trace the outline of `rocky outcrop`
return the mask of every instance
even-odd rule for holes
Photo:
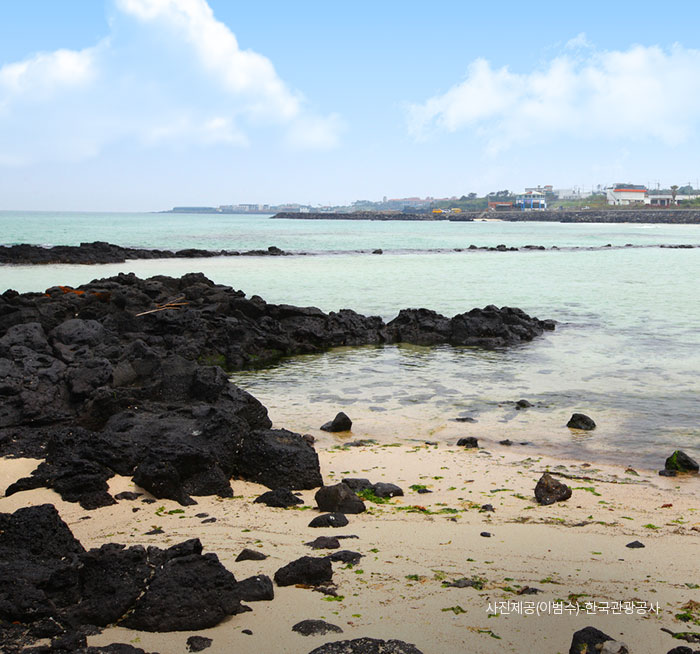
[[[85,265],[115,263],[122,263],[128,259],[198,258],[206,258],[220,256],[278,256],[287,254],[275,246],[262,250],[239,251],[225,250],[216,251],[191,248],[174,251],[170,250],[124,247],[100,241],[82,243],[78,246],[69,246],[63,245],[48,247],[26,244],[7,246],[0,245],[0,264],[80,264]]]
[[[0,514],[0,578],[4,579],[0,592],[0,623],[18,623],[32,628],[38,637],[55,636],[88,626],[99,627],[115,624],[148,631],[195,630],[214,626],[227,617],[246,610],[240,603],[241,598],[271,599],[272,587],[269,578],[257,577],[239,584],[213,553],[203,554],[199,539],[189,540],[164,550],[156,547],[126,546],[114,543],[86,551],[64,523],[53,505],[46,504],[19,509],[12,514]],[[258,585],[264,587],[264,598],[253,592]]]
[[[44,486],[55,489],[66,501],[77,501],[89,509],[114,503],[106,482],[115,474],[132,476],[134,482],[156,497],[192,504],[198,495],[232,496],[232,476],[275,488],[308,489],[322,486],[318,457],[310,440],[284,429],[272,429],[266,409],[251,395],[231,384],[224,370],[269,363],[284,355],[317,352],[333,346],[399,342],[450,342],[493,347],[527,340],[553,326],[514,309],[489,307],[449,319],[425,310],[407,310],[387,326],[379,317],[365,317],[347,309],[327,314],[318,309],[269,304],[257,296],[247,299],[242,292],[215,284],[199,273],[177,279],[161,276],[143,280],[129,273],[74,288],[52,287],[44,293],[2,293],[0,303],[0,455],[23,455],[45,459],[32,475],[9,486],[8,494]]]

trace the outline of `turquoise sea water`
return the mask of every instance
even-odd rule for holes
[[[317,427],[342,408],[354,418],[356,435],[388,440],[400,437],[450,441],[458,435],[476,435],[487,447],[504,438],[535,443],[523,452],[552,451],[595,460],[614,460],[641,466],[660,467],[672,448],[679,447],[700,458],[700,249],[627,248],[507,252],[456,252],[448,250],[476,245],[589,247],[700,243],[700,225],[576,225],[553,223],[443,223],[271,220],[266,216],[143,214],[68,214],[0,212],[0,243],[76,244],[81,241],[104,240],[122,245],[165,248],[250,249],[274,245],[293,252],[314,252],[312,256],[217,258],[212,259],[136,261],[104,266],[0,266],[0,289],[41,290],[57,283],[75,285],[128,270],[143,276],[201,271],[215,281],[276,302],[318,306],[327,311],[346,307],[390,319],[403,307],[424,306],[450,315],[488,304],[519,306],[530,314],[559,321],[558,330],[521,347],[492,352],[450,347],[425,348],[408,346],[344,348],[321,355],[291,358],[268,370],[237,373],[233,380],[263,401],[277,425],[317,433]],[[571,432],[564,426],[572,410],[587,413],[599,423],[597,430],[584,434]],[[515,411],[512,402],[522,397],[536,405],[525,411]],[[461,415],[471,415],[477,422],[466,424],[450,420]],[[356,251],[384,248],[381,256]]]

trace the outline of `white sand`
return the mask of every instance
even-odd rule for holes
[[[628,644],[634,654],[660,654],[681,643],[659,629],[700,631],[673,618],[683,604],[700,594],[686,584],[700,584],[700,478],[667,479],[640,469],[637,476],[615,466],[584,467],[574,462],[549,461],[507,449],[479,450],[404,444],[319,450],[323,474],[328,485],[350,475],[397,483],[407,494],[382,505],[368,504],[369,512],[349,517],[350,525],[341,529],[309,529],[316,509],[276,509],[251,503],[266,488],[234,480],[235,499],[198,498],[198,506],[184,508],[164,499],[150,505],[134,500],[89,512],[61,500],[54,492],[42,489],[0,498],[0,512],[10,512],[24,505],[52,502],[86,548],[110,542],[165,546],[198,536],[207,551],[214,551],[239,580],[260,573],[272,576],[279,567],[303,555],[325,555],[328,550],[313,551],[302,544],[321,535],[354,534],[360,538],[341,541],[341,546],[365,554],[360,564],[352,569],[336,563],[334,575],[342,601],[329,601],[320,593],[304,588],[276,588],[274,601],[250,603],[254,611],[235,616],[215,628],[197,633],[215,639],[208,653],[305,654],[323,642],[361,637],[396,638],[413,643],[426,654],[452,654],[458,652],[568,652],[573,632],[589,624]],[[152,652],[186,653],[185,640],[195,632],[152,634],[113,627],[89,639],[90,644],[129,642]],[[572,499],[543,508],[535,503],[532,489],[545,468],[586,479],[561,479],[574,488]],[[490,602],[511,601],[511,612],[529,602],[550,608],[549,602],[578,600],[582,608],[577,615],[488,615]],[[602,615],[599,602],[658,602],[659,615]],[[344,634],[307,637],[291,632],[291,626],[302,619],[324,619],[343,628]],[[0,470],[0,489],[32,470],[36,460],[3,460]],[[483,588],[444,588],[441,582],[463,577],[484,579]],[[259,548],[270,557],[263,561],[233,562],[243,547]],[[136,490],[128,478],[113,478],[111,491]],[[542,589],[538,595],[516,595],[523,585]],[[434,492],[422,495],[408,489],[413,484],[424,484]],[[218,520],[205,525],[194,515],[204,511]],[[314,491],[302,492],[306,507],[314,507]],[[596,615],[585,615],[584,602],[597,602]],[[494,505],[495,513],[482,513],[477,508],[486,502]],[[155,524],[165,529],[163,535],[145,536]],[[645,549],[625,548],[633,539],[643,541]],[[425,507],[411,512],[402,509],[413,506]],[[489,538],[479,536],[482,530],[494,534]]]

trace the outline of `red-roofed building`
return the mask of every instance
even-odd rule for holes
[[[613,205],[621,205],[644,204],[648,196],[648,189],[642,185],[626,184],[620,183],[606,188],[606,193],[608,204]]]

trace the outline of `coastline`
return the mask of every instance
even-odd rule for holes
[[[635,654],[658,653],[681,643],[660,630],[662,626],[676,632],[693,630],[674,617],[696,592],[687,587],[699,581],[693,565],[699,554],[700,509],[697,478],[664,479],[652,472],[637,470],[638,476],[612,465],[584,467],[581,463],[443,446],[389,443],[362,447],[319,448],[322,473],[329,484],[348,476],[399,484],[406,494],[385,504],[368,504],[368,513],[349,516],[350,524],[342,529],[308,529],[307,524],[315,514],[314,490],[302,491],[303,508],[273,508],[251,503],[266,488],[234,480],[234,498],[197,497],[198,505],[183,510],[176,502],[160,499],[154,505],[128,500],[87,513],[76,504],[63,502],[52,490],[40,489],[0,499],[0,513],[29,504],[54,503],[76,536],[86,547],[98,547],[107,542],[168,546],[196,536],[240,579],[254,574],[269,574],[297,556],[327,554],[328,550],[313,551],[302,543],[321,535],[357,535],[341,545],[364,555],[354,568],[334,563],[334,580],[341,601],[305,588],[276,588],[274,601],[252,603],[253,612],[234,616],[218,626],[196,633],[214,640],[207,652],[276,652],[305,654],[323,642],[367,636],[408,641],[424,652],[446,653],[468,648],[478,652],[567,651],[573,632],[589,624],[626,643]],[[579,615],[505,615],[506,607],[531,607],[524,602],[547,603],[549,611],[559,600],[585,602],[633,601],[658,603],[659,614],[633,615],[579,611]],[[185,639],[194,632],[148,633],[113,627],[87,639],[92,646],[124,641],[149,651],[186,652]],[[535,480],[544,469],[586,479],[561,478],[574,489],[571,500],[539,507],[532,496]],[[292,633],[291,626],[303,619],[323,619],[342,628],[344,633],[305,637]],[[4,460],[2,484],[32,467],[31,459]],[[233,562],[243,547],[258,548],[270,557],[265,561]],[[123,476],[110,480],[112,491],[143,491]],[[448,588],[442,584],[463,577],[481,582],[484,587]],[[203,511],[218,520],[206,525],[193,516]],[[493,602],[503,602],[499,617],[488,617]],[[155,523],[165,530],[162,535],[144,536]],[[420,495],[409,487],[423,484],[433,493]],[[517,594],[525,586],[542,590],[535,595]],[[642,550],[624,547],[636,539],[646,544]],[[495,512],[480,512],[480,505],[491,503]]]

